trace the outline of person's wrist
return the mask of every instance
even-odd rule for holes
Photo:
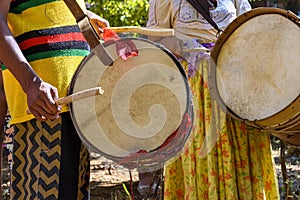
[[[18,80],[24,92],[26,93],[33,87],[38,88],[43,80],[37,75],[28,63],[22,63],[23,67],[22,65],[23,70],[18,70],[17,74],[15,76]]]

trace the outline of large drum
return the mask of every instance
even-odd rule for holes
[[[93,51],[84,59],[73,78],[69,93],[71,94],[99,86],[103,88],[104,92],[103,94],[82,99],[69,104],[73,121],[78,132],[82,140],[88,149],[92,152],[100,153],[110,159],[129,168],[139,168],[140,170],[161,167],[165,162],[174,157],[181,151],[189,135],[190,130],[192,126],[193,114],[191,95],[185,73],[179,61],[167,50],[157,44],[144,39],[130,38],[124,38],[116,42],[132,42],[138,51],[138,55],[125,60],[119,57],[116,52],[117,46],[115,42],[105,46],[106,51],[110,54],[114,61],[113,66],[106,66],[102,63],[97,55]]]
[[[300,145],[300,57],[300,29],[299,18],[291,12],[276,8],[256,8],[240,16],[227,27],[218,39],[214,48],[211,54],[213,62],[210,72],[210,84],[212,95],[218,102],[220,106],[228,112],[233,117],[243,121],[247,124],[252,126],[272,133],[283,140],[291,144]]]

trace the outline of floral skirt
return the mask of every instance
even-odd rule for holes
[[[264,132],[250,127],[228,116],[225,111],[219,109],[218,106],[211,96],[208,85],[208,63],[207,59],[203,59],[198,66],[196,72],[189,79],[190,87],[193,95],[195,115],[194,125],[190,139],[186,144],[181,155],[168,163],[165,172],[164,199],[171,200],[187,199],[185,200],[226,199],[231,200],[236,199],[240,200],[245,199],[253,200],[258,199],[267,199],[272,200],[279,199],[279,195],[277,181],[271,149],[270,139],[268,134]],[[189,68],[184,60],[182,64],[185,68]]]

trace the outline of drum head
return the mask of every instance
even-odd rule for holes
[[[127,158],[138,152],[150,152],[160,147],[170,136],[174,132],[179,128],[185,115],[190,108],[190,95],[185,74],[176,58],[167,51],[161,49],[161,47],[147,40],[127,38],[122,41],[129,40],[133,41],[138,50],[138,55],[124,60],[117,56],[115,43],[105,47],[114,60],[113,66],[104,66],[96,55],[92,53],[83,61],[73,78],[70,93],[72,93],[99,86],[103,88],[105,94],[87,98],[70,104],[70,108],[74,124],[81,138],[90,151],[100,153],[115,161],[124,163]],[[136,158],[130,158],[131,162],[144,158],[140,156]],[[162,162],[170,158],[166,154]]]
[[[299,82],[300,72],[300,64],[299,60],[300,50],[300,32],[299,25],[292,20],[293,16],[288,16],[287,11],[272,8],[270,9],[264,8],[262,9],[255,9],[238,17],[233,23],[228,26],[217,42],[212,54],[212,58],[215,65],[212,70],[211,78],[215,79],[211,82],[214,95],[218,101],[235,115],[242,119],[253,121],[265,119],[279,112],[285,108],[298,98],[300,93],[300,86]]]

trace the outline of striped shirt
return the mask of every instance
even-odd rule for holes
[[[74,73],[84,57],[89,54],[89,47],[79,29],[74,17],[65,4],[63,0],[13,0],[11,4],[8,16],[8,24],[18,44],[24,55],[38,75],[45,81],[57,87],[60,98],[67,95],[68,88]],[[10,112],[12,118],[11,123],[13,124],[31,120],[33,116],[26,113],[27,107],[27,103],[26,96],[21,87],[11,73],[2,65],[3,73],[4,85]],[[84,10],[84,1],[80,0],[79,4]],[[64,106],[62,112],[67,111],[69,107]]]

